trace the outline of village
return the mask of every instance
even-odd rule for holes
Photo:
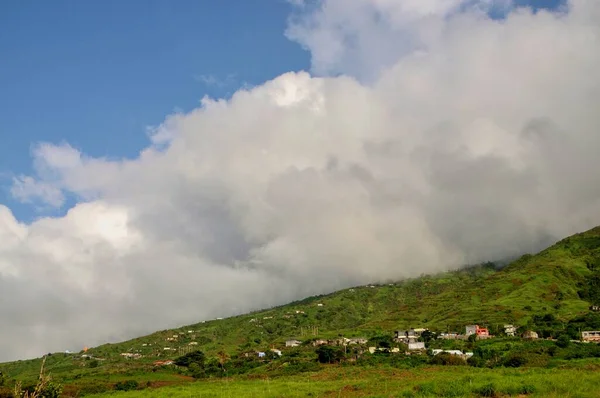
[[[473,342],[479,340],[492,339],[497,336],[491,335],[487,328],[474,324],[464,326],[464,333],[452,332],[443,332],[437,333],[427,328],[412,328],[404,330],[396,330],[393,334],[392,342],[397,343],[395,347],[384,347],[369,344],[370,340],[366,337],[341,337],[333,339],[311,338],[303,341],[295,338],[286,340],[278,345],[274,344],[268,351],[262,351],[246,352],[241,355],[245,357],[255,356],[260,359],[275,356],[281,357],[285,350],[305,346],[315,347],[326,346],[349,348],[354,348],[356,352],[373,354],[381,352],[394,354],[401,353],[408,355],[426,355],[435,356],[442,353],[458,357],[467,360],[473,356],[473,352],[465,352],[454,349],[428,349],[426,343],[435,340],[461,340]],[[198,349],[199,342],[192,341],[177,347],[162,347],[149,356],[160,356],[171,357],[184,355]],[[532,330],[527,330],[519,334],[517,332],[518,328],[511,324],[505,324],[502,329],[504,337],[527,340],[540,340],[539,334]],[[581,331],[581,340],[570,340],[575,343],[600,343],[600,331]],[[175,343],[185,337],[195,339],[195,333],[192,329],[186,333],[182,332],[171,334],[165,341],[171,343]],[[132,352],[124,352],[119,355],[126,359],[136,360],[145,357],[137,349]],[[169,366],[176,362],[172,359],[153,361],[154,366]],[[311,332],[315,336],[319,330],[312,327]],[[141,347],[150,347],[152,343],[143,343]],[[552,337],[543,340],[556,341]],[[254,317],[250,322],[258,322]],[[296,313],[304,313],[299,309]],[[273,317],[264,317],[265,320]]]

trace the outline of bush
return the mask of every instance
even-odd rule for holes
[[[10,389],[6,388],[0,387],[0,398],[12,398],[14,397],[13,393]]]
[[[318,357],[318,361],[322,363],[335,363],[341,361],[344,357],[344,353],[341,348],[337,347],[327,346],[321,346],[315,351]]]
[[[560,335],[562,336],[559,336],[556,342],[556,345],[561,348],[565,348],[569,346],[570,342],[570,339],[568,335],[564,334]]]
[[[88,381],[88,382],[77,384],[77,389],[80,395],[100,394],[109,390],[110,386],[104,383],[97,381]]]
[[[430,363],[436,365],[457,366],[466,365],[465,360],[458,356],[445,353],[441,353],[431,358]]]
[[[486,366],[486,361],[482,358],[478,356],[472,356],[467,360],[467,364],[474,367],[482,368]]]
[[[489,383],[475,390],[475,393],[482,397],[496,397],[497,395],[497,390],[494,384],[493,383]]]
[[[120,391],[125,391],[136,390],[138,387],[138,382],[134,380],[124,380],[126,381],[117,382],[114,387],[115,390]]]
[[[520,386],[519,390],[519,394],[525,395],[530,394],[532,394],[536,392],[536,390],[535,386],[529,384],[525,384],[525,385]]]
[[[195,363],[202,367],[204,366],[205,358],[205,354],[201,351],[197,350],[184,355],[176,359],[174,362],[177,366],[189,367],[191,363]]]
[[[527,362],[526,358],[522,356],[517,354],[513,354],[504,359],[502,365],[506,367],[510,367],[517,368],[522,366],[526,364]]]

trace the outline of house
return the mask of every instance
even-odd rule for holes
[[[589,307],[589,310],[595,312],[600,312],[600,305],[593,305]]]
[[[271,349],[270,351],[276,354],[281,357],[282,356],[282,352],[280,350],[276,349]]]
[[[466,336],[475,335],[479,338],[485,338],[489,337],[489,332],[487,328],[483,328],[478,325],[467,325],[465,328],[465,334]]]
[[[507,336],[509,336],[514,337],[516,334],[516,328],[515,326],[510,324],[506,324],[505,326],[504,324],[504,331]]]
[[[191,342],[187,345],[193,346],[198,345],[198,343],[194,341],[192,342]]]
[[[153,363],[155,367],[156,366],[166,366],[173,365],[174,363],[174,361],[170,360],[167,360],[163,361],[156,361]]]
[[[363,344],[366,344],[368,341],[368,339],[360,337],[358,338],[354,338],[348,339],[347,345]]]
[[[437,349],[433,349],[432,351],[432,355],[437,355],[441,353],[446,353],[450,355],[453,355],[460,356],[464,355],[462,351],[458,350],[449,350]]]
[[[257,352],[259,358],[264,358],[266,356],[265,352]]]
[[[473,356],[473,352],[467,352],[463,353],[462,351],[458,350],[449,350],[437,349],[433,349],[431,353],[435,356],[441,353],[445,353],[451,355],[457,356],[465,360]]]
[[[295,313],[298,314],[304,314],[305,312],[301,310],[296,310]]]
[[[393,347],[391,350],[392,353],[399,353],[400,351],[401,350],[397,347]]]
[[[126,358],[131,359],[138,359],[142,357],[139,353],[121,353],[120,355]]]
[[[425,331],[429,330],[425,328],[412,328],[407,330],[399,330],[395,331],[395,341],[400,342],[407,344],[416,341]]]
[[[287,340],[285,343],[287,348],[288,347],[296,347],[301,345],[302,343],[301,341],[292,339],[293,340]]]
[[[582,331],[581,333],[582,337],[582,341],[587,342],[600,342],[600,331]]]
[[[317,346],[326,345],[328,344],[328,341],[323,339],[317,339],[319,340],[314,340],[312,343],[313,346]]]
[[[425,348],[425,343],[423,342],[409,342],[408,345],[408,349],[412,351],[413,350],[424,350]]]
[[[539,337],[537,333],[534,331],[529,330],[529,331],[524,332],[522,336],[523,339],[527,339],[531,340],[536,339]]]
[[[323,307],[323,304],[322,303],[318,303],[317,306],[319,307]]]
[[[374,354],[376,352],[377,348],[378,347],[368,347],[368,349],[369,353]]]
[[[407,343],[414,341],[416,341],[418,338],[417,334],[416,334],[414,329],[411,329],[407,330],[399,330],[395,331],[395,340],[400,342]]]
[[[451,332],[453,333],[442,333],[437,337],[438,339],[455,340],[463,339],[466,336],[457,333]]]

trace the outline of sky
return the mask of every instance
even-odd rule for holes
[[[259,3],[233,0],[221,2],[180,1],[98,2],[5,2],[0,5],[0,276],[1,361],[39,356],[49,351],[73,350],[208,319],[233,315],[355,285],[406,278],[536,251],[562,237],[600,224],[599,136],[600,76],[600,3],[593,0],[550,1],[470,0],[272,0]]]

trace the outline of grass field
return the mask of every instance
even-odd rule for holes
[[[600,397],[600,361],[588,361],[575,368],[535,369],[484,369],[465,367],[430,367],[407,370],[384,368],[369,369],[332,366],[320,372],[289,377],[250,379],[222,379],[211,381],[199,381],[175,387],[137,391],[104,393],[92,397],[121,397],[125,398],[146,397],[233,397],[411,397],[499,397],[503,396],[540,397]]]

